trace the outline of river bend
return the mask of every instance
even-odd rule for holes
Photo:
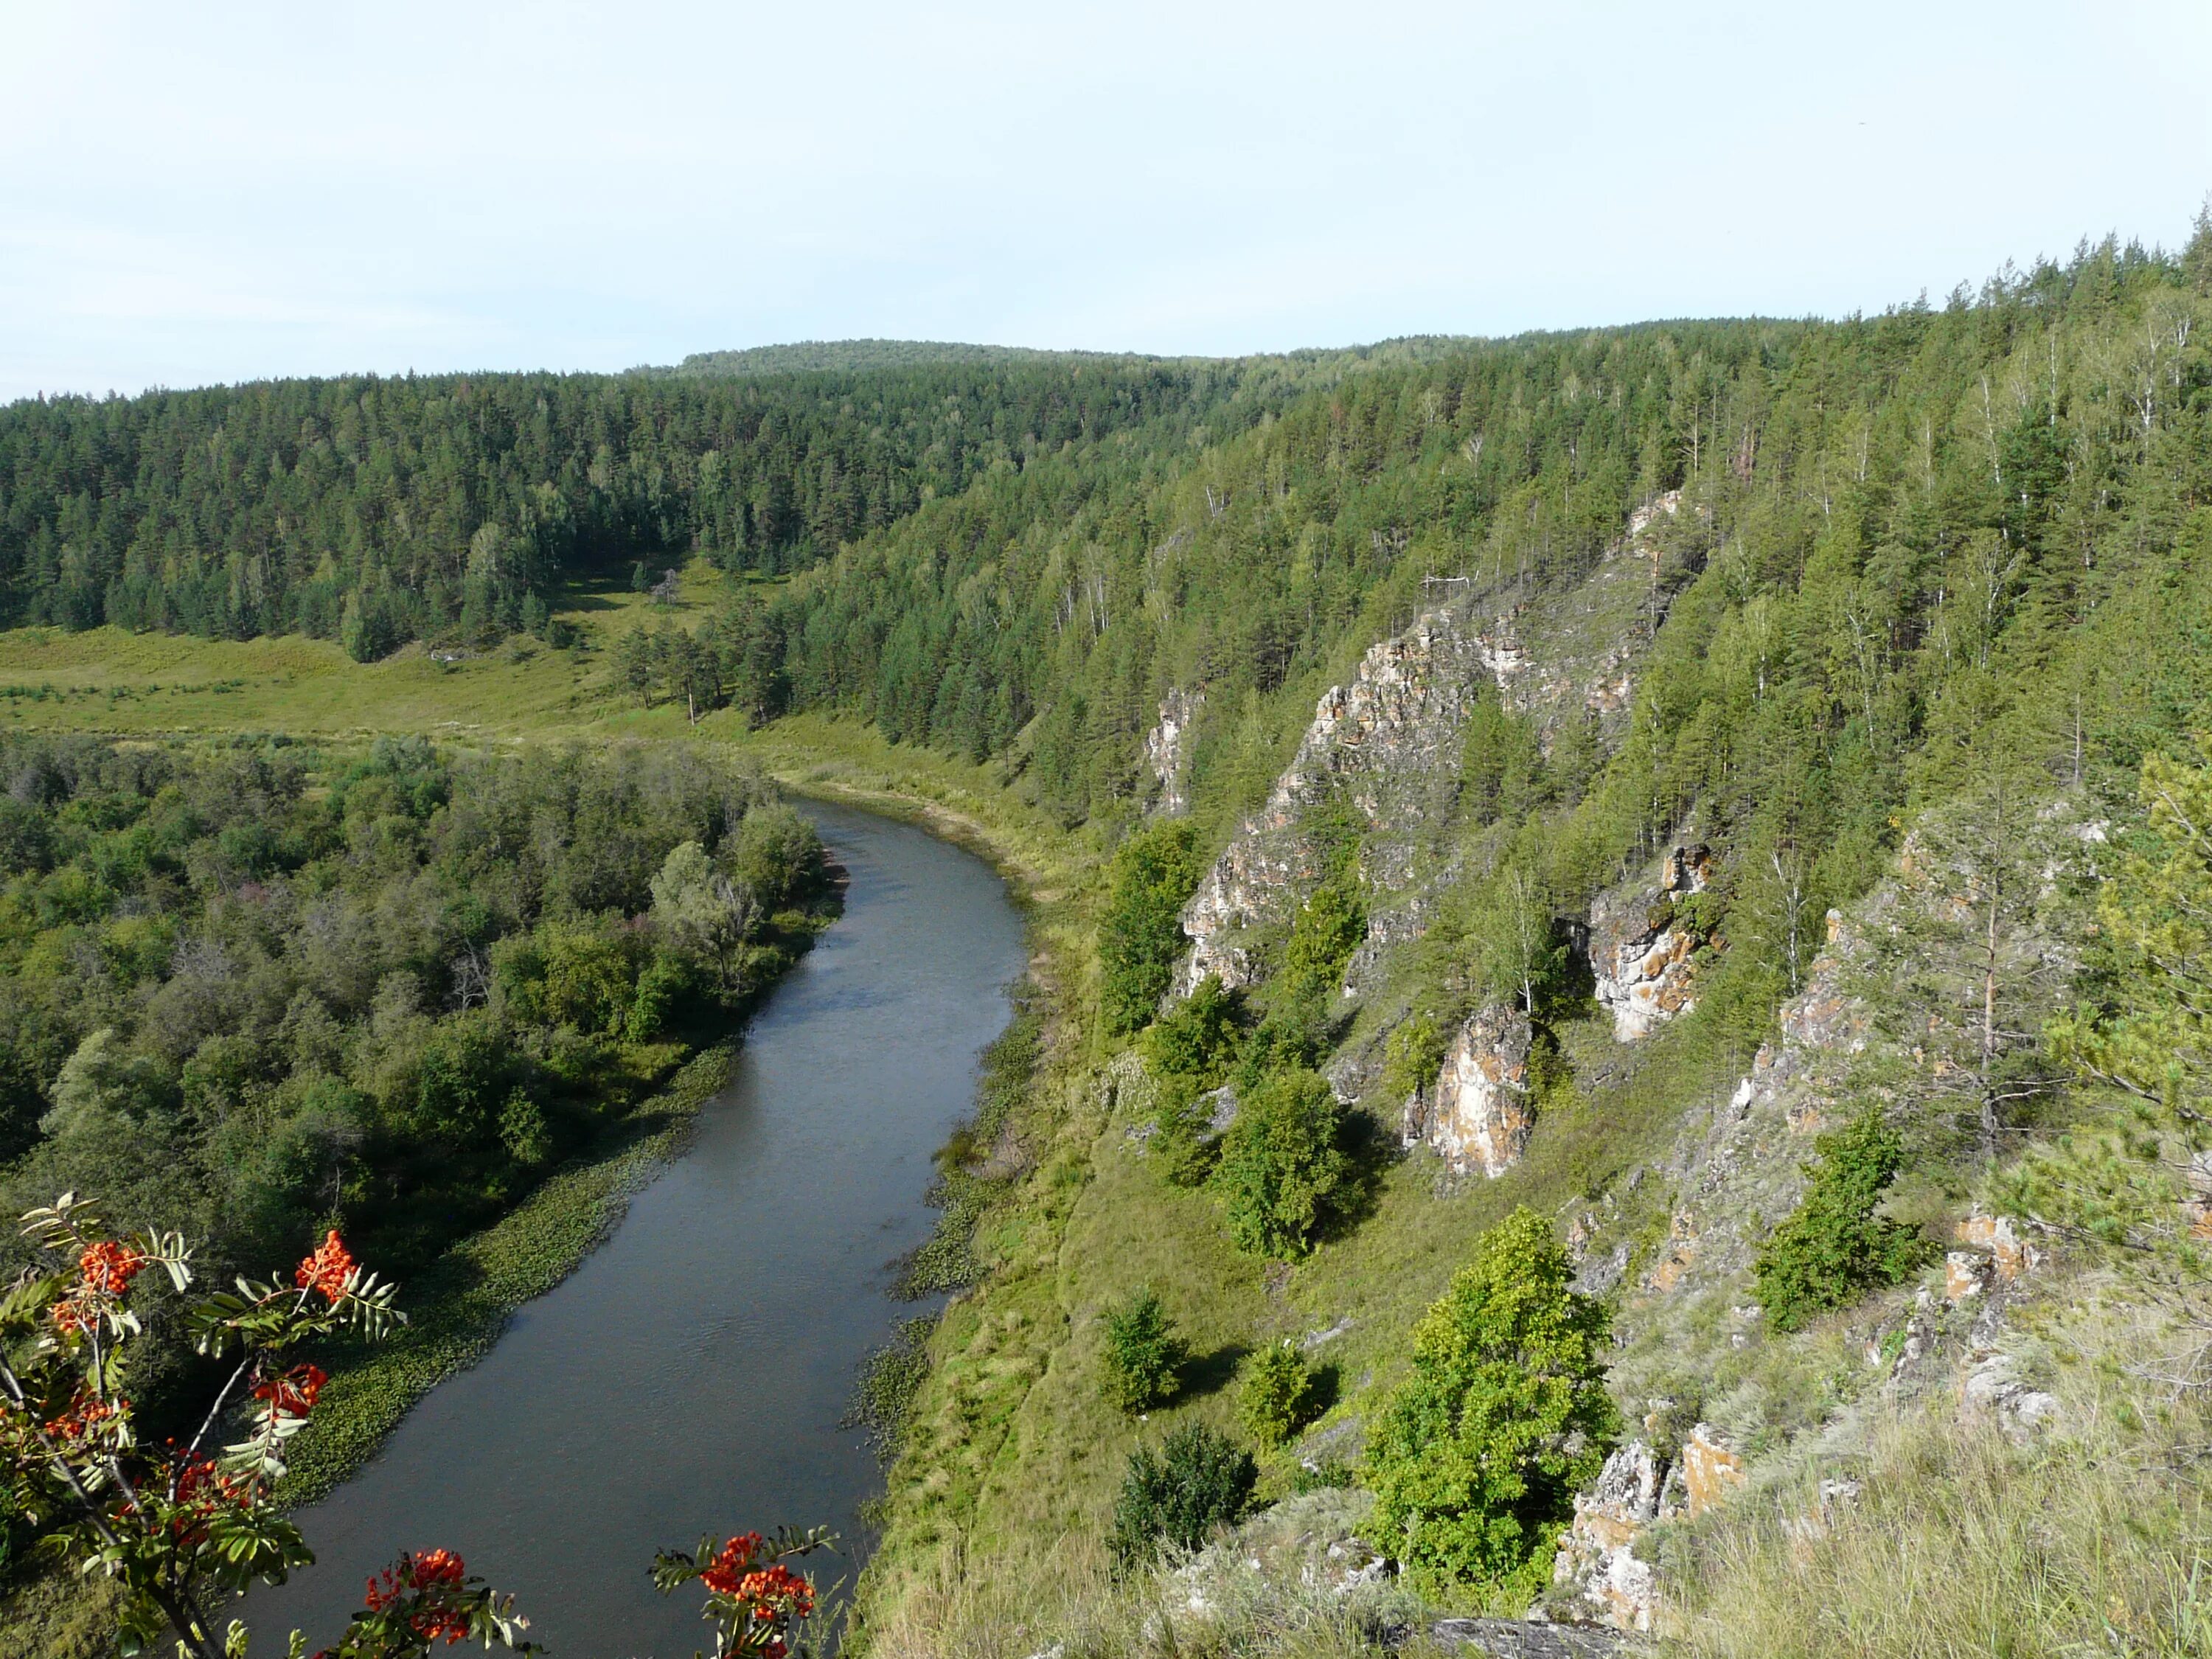
[[[839,1427],[860,1361],[907,1311],[890,1298],[893,1261],[926,1238],[931,1155],[971,1104],[980,1051],[1006,1024],[1007,988],[1024,964],[1021,922],[996,874],[974,856],[906,825],[842,807],[804,805],[851,878],[843,914],[754,1017],[729,1087],[705,1108],[689,1152],[634,1200],[616,1235],[553,1291],[520,1310],[483,1362],[441,1385],[415,1407],[361,1475],[298,1516],[319,1564],[247,1601],[257,1656],[279,1653],[288,1628],[304,1628],[311,1651],[340,1631],[369,1575],[402,1550],[447,1546],[517,1600],[557,1659],[678,1659],[708,1644],[695,1593],[659,1597],[646,1572],[656,1546],[692,1547],[702,1534],[824,1522],[857,1538],[856,1507],[881,1481],[861,1435]],[[850,1557],[828,1563],[825,1578],[852,1573]]]

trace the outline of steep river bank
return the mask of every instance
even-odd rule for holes
[[[860,1433],[839,1428],[859,1364],[905,1310],[889,1297],[893,1261],[927,1236],[930,1155],[970,1104],[979,1051],[1006,1023],[1006,987],[1024,963],[1021,921],[997,876],[979,860],[908,826],[837,805],[805,806],[851,878],[843,915],[752,1021],[730,1085],[702,1111],[690,1150],[635,1200],[616,1235],[557,1289],[521,1310],[483,1363],[441,1385],[416,1407],[362,1475],[299,1516],[320,1561],[287,1586],[249,1598],[256,1655],[281,1653],[286,1629],[304,1628],[311,1650],[340,1629],[370,1573],[401,1550],[445,1545],[518,1598],[538,1638],[568,1659],[676,1658],[707,1644],[694,1594],[663,1600],[646,1576],[655,1547],[694,1545],[701,1534],[826,1522],[857,1540],[857,1506],[880,1479]],[[850,1576],[858,1565],[850,1551],[824,1577]]]

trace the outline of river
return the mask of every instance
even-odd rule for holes
[[[694,1547],[701,1534],[824,1523],[858,1540],[857,1505],[882,1483],[861,1434],[840,1427],[860,1361],[908,1311],[890,1297],[894,1261],[927,1237],[931,1155],[971,1104],[979,1053],[1009,1018],[1006,989],[1025,962],[1021,922],[996,874],[974,856],[903,824],[842,807],[803,805],[851,878],[843,914],[752,1018],[730,1085],[703,1110],[690,1149],[636,1198],[615,1236],[552,1292],[520,1310],[491,1352],[421,1401],[359,1476],[298,1516],[319,1564],[246,1601],[257,1656],[281,1653],[287,1629],[305,1629],[310,1650],[333,1639],[359,1601],[365,1578],[403,1550],[446,1546],[518,1601],[538,1638],[564,1659],[677,1659],[711,1643],[695,1588],[663,1599],[647,1577],[656,1547]],[[857,1568],[852,1548],[823,1559],[824,1583]]]

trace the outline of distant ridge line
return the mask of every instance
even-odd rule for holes
[[[1101,362],[1164,362],[1169,360],[1142,353],[1054,349],[951,342],[866,338],[830,341],[806,341],[690,354],[669,373],[701,375],[757,375],[811,372],[847,372],[942,365],[1030,364],[1046,362],[1078,361]]]

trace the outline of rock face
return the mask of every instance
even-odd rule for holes
[[[2008,1285],[2041,1267],[2045,1258],[2041,1249],[2021,1237],[2014,1222],[2009,1218],[1977,1212],[1956,1224],[1955,1237],[1972,1251],[1985,1253],[1996,1283]]]
[[[1341,789],[1365,835],[1362,872],[1370,886],[1388,892],[1407,884],[1424,828],[1443,817],[1438,795],[1458,775],[1461,732],[1481,680],[1495,673],[1489,646],[1447,611],[1425,614],[1404,633],[1370,649],[1351,682],[1324,693],[1292,763],[1208,872],[1182,914],[1183,930],[1194,943],[1176,981],[1175,995],[1187,995],[1210,973],[1232,987],[1252,983],[1257,970],[1250,937],[1257,931],[1284,926],[1321,876],[1322,848],[1304,826],[1304,815]]]
[[[1656,1569],[1634,1553],[1635,1540],[1651,1523],[1679,1515],[1680,1473],[1639,1439],[1623,1445],[1609,1456],[1594,1487],[1576,1498],[1574,1522],[1561,1541],[1553,1565],[1553,1585],[1565,1591],[1573,1609],[1619,1629],[1649,1632],[1660,1601]]]
[[[1170,817],[1184,816],[1188,811],[1188,778],[1193,732],[1206,698],[1203,688],[1188,691],[1176,688],[1170,690],[1159,705],[1158,722],[1144,740],[1146,762],[1159,787],[1152,811],[1157,816]]]
[[[1517,1010],[1495,1006],[1472,1016],[1461,1026],[1432,1087],[1414,1097],[1406,1124],[1406,1145],[1426,1144],[1437,1147],[1455,1175],[1479,1172],[1494,1179],[1519,1161],[1534,1127],[1528,1064],[1533,1033],[1528,1018]]]
[[[1567,726],[1593,720],[1609,738],[1624,727],[1633,691],[1632,668],[1652,636],[1654,528],[1679,508],[1679,499],[1661,496],[1637,511],[1608,554],[1583,581],[1563,590],[1535,593],[1518,578],[1500,576],[1419,617],[1406,631],[1369,649],[1350,681],[1324,693],[1294,757],[1259,811],[1242,825],[1182,914],[1191,946],[1170,994],[1185,995],[1210,973],[1232,986],[1249,984],[1262,969],[1261,945],[1285,927],[1322,874],[1321,847],[1304,824],[1311,810],[1340,796],[1361,834],[1359,872],[1365,888],[1370,935],[1348,970],[1348,986],[1376,982],[1383,955],[1426,930],[1429,901],[1449,882],[1450,827],[1463,763],[1463,727],[1478,696],[1490,695],[1532,722],[1546,753]],[[1159,811],[1171,811],[1174,738],[1190,723],[1168,700],[1147,751],[1162,789]]]
[[[1592,908],[1589,947],[1598,998],[1613,1013],[1617,1040],[1637,1041],[1662,1022],[1694,1006],[1692,952],[1702,941],[1678,916],[1678,901],[1705,890],[1711,875],[1712,854],[1700,845],[1674,848],[1665,860],[1657,889],[1617,890],[1601,897]]]

